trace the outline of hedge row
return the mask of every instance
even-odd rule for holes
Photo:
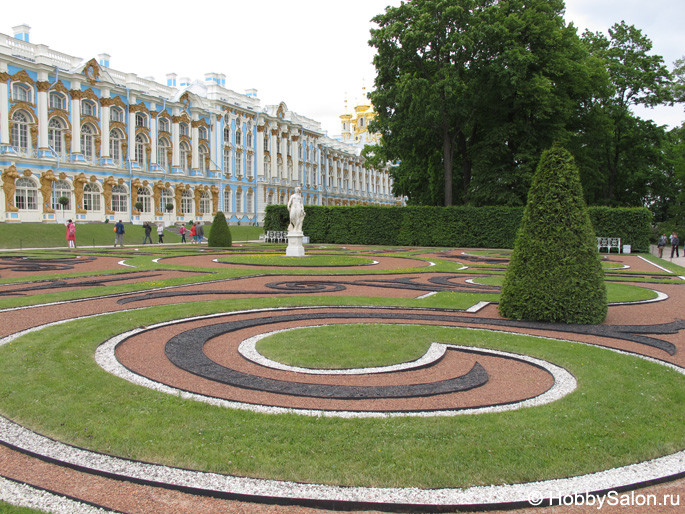
[[[303,231],[313,243],[387,245],[400,246],[464,247],[471,248],[513,248],[515,237],[523,215],[523,207],[392,207],[368,206],[336,207],[307,205],[305,209],[306,214],[303,224]],[[630,244],[635,252],[647,252],[649,248],[651,214],[647,208],[624,208],[590,207],[589,214],[597,236],[621,238],[623,244]],[[289,215],[285,205],[270,205],[265,210],[264,231],[287,230]],[[564,241],[550,241],[550,244],[564,244]]]

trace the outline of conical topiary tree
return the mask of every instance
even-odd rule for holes
[[[230,230],[223,212],[219,211],[215,216],[209,232],[208,241],[208,247],[232,247],[232,238]]]
[[[566,149],[555,147],[543,153],[528,194],[528,199],[502,289],[499,310],[502,316],[518,320],[589,324],[604,322],[608,310],[604,277],[598,254],[595,235],[584,200],[578,171],[572,156]]]

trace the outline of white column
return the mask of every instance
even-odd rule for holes
[[[198,117],[197,113],[192,113],[191,132],[191,149],[192,153],[191,164],[191,170],[199,170],[199,126],[197,125]]]
[[[158,142],[159,138],[158,131],[159,133],[158,126],[159,126],[158,121],[161,110],[158,110],[156,115],[151,115],[150,118],[150,169],[158,165]]]
[[[298,133],[292,137],[292,142],[291,146],[293,167],[293,177],[294,181],[300,183],[301,179],[299,175],[300,147],[300,138]]]
[[[39,76],[44,75],[37,84],[38,88],[37,100],[38,116],[38,149],[47,149],[49,145],[48,132],[48,94],[49,82],[47,82],[47,73],[41,72],[40,71]]]
[[[71,150],[71,154],[81,154],[81,130],[80,111],[81,113],[80,104],[81,94],[80,87],[80,83],[76,81],[72,81],[71,106],[71,121],[72,127]]]
[[[103,88],[101,91],[101,99],[105,100],[101,106],[101,158],[110,158],[110,101],[109,103],[110,93],[109,89]]]
[[[257,167],[257,174],[258,178],[264,178],[266,171],[264,168],[264,140],[266,127],[261,126],[260,128],[258,125],[257,132],[256,142],[257,146],[256,151]]]
[[[271,165],[271,177],[280,179],[281,177],[278,176],[277,162],[278,156],[277,137],[277,133],[278,127],[271,129],[270,133]]]
[[[178,108],[174,108],[172,118],[172,144],[173,148],[172,153],[172,167],[179,168],[180,158],[180,150],[179,146],[180,142],[180,138],[179,119]]]
[[[9,76],[7,72],[7,67],[6,63],[0,62],[0,144],[9,146],[10,142],[9,121],[8,117],[9,105],[9,90],[7,82],[9,80]]]
[[[136,97],[131,93],[129,97],[128,114],[128,125],[127,129],[128,137],[128,155],[124,157],[129,160],[133,161],[135,157],[135,133],[136,129],[135,116],[136,113],[131,110],[131,107],[136,105]]]
[[[222,148],[221,143],[222,134],[221,133],[221,116],[216,114],[211,114],[210,119],[214,126],[214,131],[213,136],[210,136],[210,156],[213,163],[220,168],[219,164],[224,155],[219,155],[219,149]],[[223,202],[223,192],[220,192],[221,200]]]

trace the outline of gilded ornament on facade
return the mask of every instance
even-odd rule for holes
[[[84,195],[83,187],[88,181],[84,173],[80,173],[79,175],[74,178],[73,183],[75,199],[76,206],[75,207],[75,212],[78,214],[85,214],[87,211],[83,207],[83,193]]]
[[[37,89],[39,93],[44,93],[50,90],[50,82],[46,81],[38,81],[36,84]]]
[[[5,194],[5,204],[7,212],[17,212],[18,208],[14,205],[15,201],[15,193],[16,189],[15,182],[20,176],[15,166],[11,165],[9,168],[5,169],[2,173],[3,190]]]
[[[52,206],[52,183],[57,180],[52,170],[48,170],[42,174],[39,179],[41,186],[40,190],[43,198],[43,213],[53,213],[55,212]]]
[[[95,85],[100,76],[100,69],[99,65],[94,58],[87,62],[82,72],[86,76],[88,81],[91,85]]]
[[[22,82],[34,86],[36,82],[35,82],[25,70],[21,70],[9,77],[14,82]]]
[[[103,182],[103,195],[105,202],[105,215],[111,215],[115,214],[111,204],[112,202],[112,187],[118,184],[117,183],[113,176],[109,175]]]

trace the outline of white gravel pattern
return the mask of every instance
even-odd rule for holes
[[[24,484],[5,479],[0,476],[0,500],[15,506],[30,508],[35,509],[53,514],[88,514],[111,513],[112,511],[94,507],[90,505],[67,498]]]

